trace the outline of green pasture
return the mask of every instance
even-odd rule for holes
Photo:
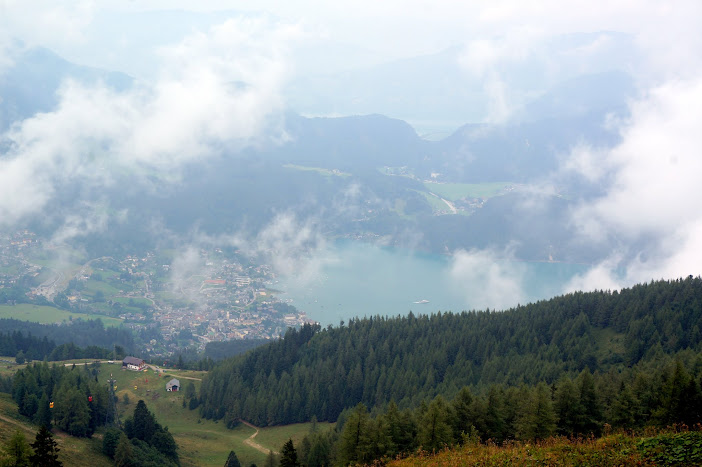
[[[166,382],[175,377],[179,379],[183,388],[192,380],[198,392],[200,381],[185,379],[189,377],[202,379],[204,372],[184,371],[165,369],[164,373],[157,374],[152,370],[141,372],[122,370],[118,361],[114,365],[102,364],[100,371],[100,381],[107,381],[111,372],[116,381],[116,392],[119,398],[118,410],[123,420],[131,415],[139,399],[144,400],[147,406],[155,415],[159,423],[167,427],[174,437],[179,447],[179,455],[184,466],[220,466],[224,464],[230,450],[234,450],[243,465],[257,464],[263,466],[266,456],[262,453],[244,443],[244,440],[254,434],[255,430],[243,424],[230,430],[220,421],[215,422],[201,418],[198,410],[191,411],[182,406],[184,392],[166,392]],[[124,394],[128,395],[129,403],[124,405]]]
[[[151,306],[152,304],[151,300],[145,298],[137,297],[112,297],[111,300],[121,303],[128,306],[130,302],[136,305],[141,304]]]
[[[97,281],[93,279],[89,279],[86,283],[83,291],[81,292],[85,295],[94,296],[97,291],[102,291],[105,297],[109,297],[120,293],[120,291],[125,289],[119,289],[112,285],[106,282],[102,281]]]
[[[264,447],[272,450],[279,453],[284,443],[291,439],[296,447],[305,436],[312,432],[313,427],[313,423],[299,423],[289,425],[261,428],[255,439],[256,442]],[[316,422],[316,431],[325,431],[335,425],[333,423],[321,422]]]
[[[439,198],[427,192],[419,192],[424,196],[431,207],[434,213],[441,212],[451,212],[448,206]]]
[[[25,321],[37,322],[43,324],[47,324],[70,321],[70,319],[76,319],[80,318],[85,320],[92,319],[102,319],[104,326],[119,326],[122,320],[101,315],[76,313],[48,306],[29,304],[19,304],[15,305],[0,305],[0,318],[10,318]]]
[[[282,166],[285,168],[301,171],[306,171],[315,172],[323,176],[331,176],[348,177],[352,174],[338,171],[335,172],[332,170],[324,168],[314,167],[301,166],[292,164],[286,164]]]
[[[498,182],[471,184],[463,183],[445,183],[423,182],[426,189],[450,201],[454,201],[465,198],[489,198],[497,196],[503,193],[506,188],[513,184],[509,182]]]

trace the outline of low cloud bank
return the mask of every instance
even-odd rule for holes
[[[651,89],[645,98],[632,104],[630,118],[621,124],[621,142],[612,149],[578,147],[565,165],[592,183],[604,186],[603,195],[580,203],[572,214],[572,222],[580,233],[580,241],[598,244],[605,243],[613,245],[612,253],[587,273],[575,278],[566,289],[617,288],[635,283],[664,278],[668,279],[702,274],[702,212],[699,201],[702,197],[702,133],[698,130],[702,117],[702,78],[689,80],[675,80]]]
[[[0,139],[6,149],[0,160],[0,224],[13,225],[27,216],[39,213],[66,184],[79,183],[89,187],[99,187],[112,184],[115,174],[128,175],[133,181],[147,183],[150,178],[177,180],[179,173],[186,164],[197,162],[216,154],[231,153],[262,138],[284,138],[281,121],[283,106],[281,90],[288,74],[286,55],[287,44],[299,34],[296,27],[269,24],[264,20],[231,19],[206,31],[193,33],[178,44],[160,50],[163,64],[159,79],[153,83],[137,83],[126,92],[118,92],[104,86],[88,86],[72,81],[65,82],[58,92],[59,103],[55,110],[17,122]]]

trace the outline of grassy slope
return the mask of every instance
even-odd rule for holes
[[[435,455],[421,452],[405,459],[393,461],[387,465],[395,467],[448,466],[470,465],[481,466],[503,466],[507,465],[520,466],[545,465],[551,466],[562,465],[603,466],[638,465],[649,465],[637,450],[635,445],[638,438],[628,435],[616,434],[597,439],[585,439],[571,440],[564,438],[553,438],[539,443],[507,443],[501,447],[491,444],[476,444],[443,451]]]
[[[255,433],[255,429],[242,424],[232,430],[226,428],[223,423],[200,419],[198,410],[191,411],[182,407],[184,392],[169,393],[165,389],[166,382],[176,376],[184,386],[189,381],[193,381],[197,391],[204,372],[169,370],[159,375],[152,371],[144,372],[122,371],[120,363],[100,365],[99,382],[107,382],[111,374],[116,381],[116,392],[119,398],[118,409],[122,421],[131,415],[138,400],[143,399],[161,424],[168,427],[179,447],[179,453],[183,466],[220,466],[224,464],[230,450],[234,450],[243,465],[264,465],[266,455],[243,442]],[[58,439],[61,449],[61,458],[67,466],[92,466],[111,465],[111,461],[100,454],[101,442],[97,433],[92,440],[73,438],[59,433]],[[297,445],[312,428],[311,423],[261,428],[254,441],[267,449],[279,452],[284,442],[291,438]],[[9,395],[0,393],[0,436],[0,447],[11,437],[18,424],[25,432],[30,443],[38,428],[24,421],[17,411],[17,407]],[[8,369],[4,364],[0,370],[5,375],[13,373],[26,365],[13,365]],[[321,422],[316,425],[319,430],[327,429],[331,424]],[[129,403],[125,405],[123,397],[128,394]],[[197,378],[190,380],[185,377]]]
[[[42,324],[46,324],[69,321],[69,316],[73,319],[81,318],[85,320],[90,319],[102,319],[104,326],[119,326],[123,320],[95,314],[89,314],[75,313],[48,306],[42,306],[30,304],[19,304],[15,305],[0,305],[0,318],[13,318],[19,320],[37,322]]]
[[[78,467],[96,467],[113,465],[113,461],[101,453],[102,443],[98,436],[91,439],[74,438],[54,429],[54,437],[60,447],[59,458],[65,466]],[[33,442],[39,427],[22,420],[17,411],[17,406],[8,394],[0,394],[0,445],[4,446],[9,440],[18,428],[24,433],[26,438],[29,443]]]
[[[269,427],[261,429],[255,439],[255,441],[265,447],[276,451],[280,451],[284,443],[291,439],[296,447],[306,435],[310,433],[312,429],[312,423],[299,423],[290,425]],[[317,431],[325,431],[334,426],[334,424],[325,422],[317,422]]]
[[[239,426],[232,430],[228,429],[221,421],[215,422],[200,418],[198,410],[191,411],[182,407],[184,392],[170,393],[165,391],[165,385],[173,377],[178,378],[183,386],[192,381],[198,391],[200,382],[196,380],[189,380],[184,377],[200,378],[204,377],[204,372],[168,370],[159,376],[152,371],[144,372],[121,371],[119,364],[109,365],[102,365],[100,381],[108,379],[110,371],[117,381],[118,408],[122,419],[130,416],[138,400],[142,398],[161,424],[168,427],[179,447],[179,453],[183,465],[220,466],[224,464],[230,450],[234,450],[243,465],[264,464],[266,455],[243,442],[255,433],[254,429],[244,425]],[[311,430],[311,423],[261,429],[256,437],[255,442],[270,450],[279,451],[283,443],[291,438],[297,443]],[[125,406],[123,402],[124,393],[128,395],[130,403]],[[318,422],[318,429],[325,429],[328,424]]]

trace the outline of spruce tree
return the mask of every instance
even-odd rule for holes
[[[59,467],[63,465],[58,459],[58,455],[59,449],[57,443],[53,438],[52,433],[48,430],[46,426],[42,426],[36,435],[35,441],[31,445],[34,451],[30,458],[32,465],[47,467]]]
[[[279,462],[280,467],[299,467],[300,465],[297,457],[297,453],[294,447],[293,443],[290,438],[283,446],[281,453],[280,464]]]
[[[559,382],[555,394],[555,407],[558,429],[561,434],[570,436],[580,433],[580,422],[583,417],[583,411],[578,390],[573,381],[564,376]]]
[[[593,376],[587,368],[579,375],[580,403],[583,409],[583,417],[580,424],[580,432],[586,434],[592,433],[599,436],[601,429],[602,412]]]
[[[225,462],[224,467],[241,467],[240,461],[233,450],[231,450],[226,461]]]

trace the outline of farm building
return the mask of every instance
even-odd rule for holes
[[[124,358],[122,365],[123,369],[127,369],[136,371],[140,371],[144,369],[146,365],[143,360],[132,356],[128,356]]]
[[[180,387],[180,383],[178,379],[174,378],[173,377],[166,385],[166,390],[169,392],[176,392],[178,391]]]

